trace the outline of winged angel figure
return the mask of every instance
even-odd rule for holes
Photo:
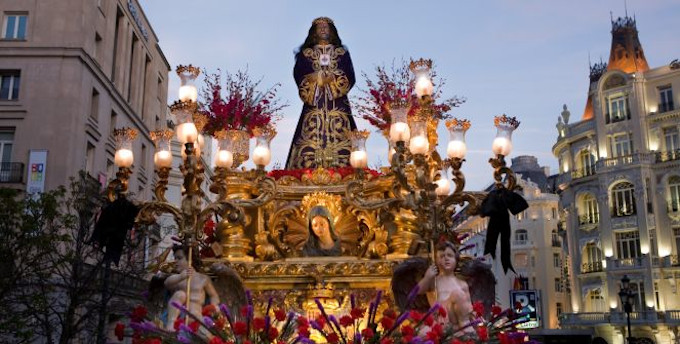
[[[433,292],[437,303],[446,309],[449,320],[455,328],[465,328],[471,319],[472,303],[483,302],[485,310],[490,310],[495,300],[495,287],[496,281],[489,265],[476,258],[460,256],[457,247],[451,241],[440,241],[437,246],[434,265],[426,258],[419,257],[407,259],[394,269],[391,285],[395,301],[402,310],[406,308],[425,312],[431,307],[426,292]],[[409,303],[409,294],[417,290],[419,294]],[[467,329],[473,331],[472,327],[467,326]]]

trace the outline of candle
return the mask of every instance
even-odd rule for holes
[[[420,136],[415,136],[411,138],[410,142],[410,146],[409,146],[411,153],[416,154],[427,154],[427,153],[429,149],[429,143],[426,137],[424,136],[418,135]]]
[[[225,150],[219,150],[217,156],[216,161],[215,163],[217,167],[227,168],[231,168],[233,164],[233,153],[229,151]]]
[[[448,143],[447,149],[447,153],[448,157],[453,158],[457,158],[462,159],[465,157],[466,151],[467,151],[465,142],[458,140],[453,140]]]
[[[257,146],[254,150],[252,158],[254,163],[259,166],[265,166],[270,162],[271,158],[271,153],[269,148],[264,146]]]
[[[166,167],[167,168],[171,167],[172,161],[172,155],[169,151],[165,150],[161,150],[161,151],[156,152],[154,156],[154,163],[158,168],[162,168]]]
[[[438,196],[444,196],[449,194],[450,190],[450,184],[447,178],[441,178],[435,181],[437,185],[435,192]]]
[[[429,78],[426,76],[420,76],[417,81],[415,87],[415,91],[418,97],[421,98],[426,95],[431,95],[433,92],[433,85]]]
[[[404,141],[408,141],[410,137],[410,132],[408,124],[404,122],[396,122],[390,125],[390,137],[393,142]]]
[[[114,160],[117,166],[119,167],[128,168],[132,166],[133,162],[133,153],[130,149],[120,148],[122,149],[118,149],[115,153]]]
[[[358,150],[360,151],[352,151],[350,157],[350,163],[352,167],[357,168],[366,168],[367,166],[367,153],[364,151]]]
[[[504,137],[499,136],[495,138],[492,145],[492,149],[493,153],[497,155],[501,155],[505,156],[509,155],[512,149],[512,145],[511,141]]]
[[[183,85],[185,86],[180,86],[179,91],[179,99],[184,102],[188,101],[195,102],[196,102],[197,98],[197,90],[196,86],[192,85]]]
[[[190,142],[194,142],[197,140],[198,134],[195,124],[192,122],[184,122],[186,123],[181,123],[176,126],[176,130],[177,136],[179,141],[183,143]]]

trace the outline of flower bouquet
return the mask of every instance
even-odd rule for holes
[[[210,74],[206,73],[205,86],[202,90],[202,100],[199,104],[199,112],[207,117],[208,121],[204,128],[204,133],[211,135],[220,130],[241,130],[246,132],[252,137],[254,128],[269,126],[281,117],[279,113],[287,104],[281,104],[276,95],[278,83],[263,92],[257,90],[262,80],[253,81],[246,71],[238,71],[234,74],[226,73],[224,87],[222,85],[222,78],[218,73]]]
[[[402,60],[398,66],[393,62],[389,69],[384,66],[376,66],[375,71],[375,82],[367,73],[361,72],[366,81],[366,88],[361,90],[362,94],[355,99],[353,106],[363,118],[380,131],[384,131],[388,129],[391,123],[391,109],[400,108],[408,108],[408,117],[417,113],[419,109],[418,101],[414,94],[415,76],[410,72],[409,65],[406,61]],[[466,99],[455,96],[438,102],[442,94],[442,87],[446,81],[438,77],[433,68],[430,75],[435,88],[433,95],[432,113],[433,119],[441,120],[451,117],[448,113],[453,107],[459,107]]]

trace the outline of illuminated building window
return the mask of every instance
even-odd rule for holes
[[[626,182],[620,182],[613,187],[611,193],[612,212],[612,216],[619,217],[632,215],[636,213],[635,204],[634,188],[633,184]]]

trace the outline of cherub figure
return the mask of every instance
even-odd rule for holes
[[[472,310],[472,305],[468,283],[456,275],[456,269],[460,256],[458,251],[454,244],[449,241],[440,241],[436,248],[435,263],[426,270],[425,274],[418,284],[420,295],[429,291],[435,291],[437,301],[447,312],[448,317],[453,327],[459,329],[465,327],[469,323]],[[463,333],[475,333],[474,328],[468,325],[463,331]]]
[[[189,302],[188,310],[193,314],[200,318],[202,317],[202,309],[205,304],[207,295],[211,304],[216,305],[220,304],[220,298],[209,276],[196,271],[191,265],[190,267],[187,259],[188,253],[185,246],[177,245],[173,247],[173,252],[175,259],[177,273],[171,275],[165,279],[164,284],[167,289],[173,293],[168,303],[168,317],[166,325],[166,329],[173,330],[174,323],[178,316],[180,311],[176,307],[172,306],[173,301],[186,306],[187,297],[186,293],[188,280],[190,281]]]

